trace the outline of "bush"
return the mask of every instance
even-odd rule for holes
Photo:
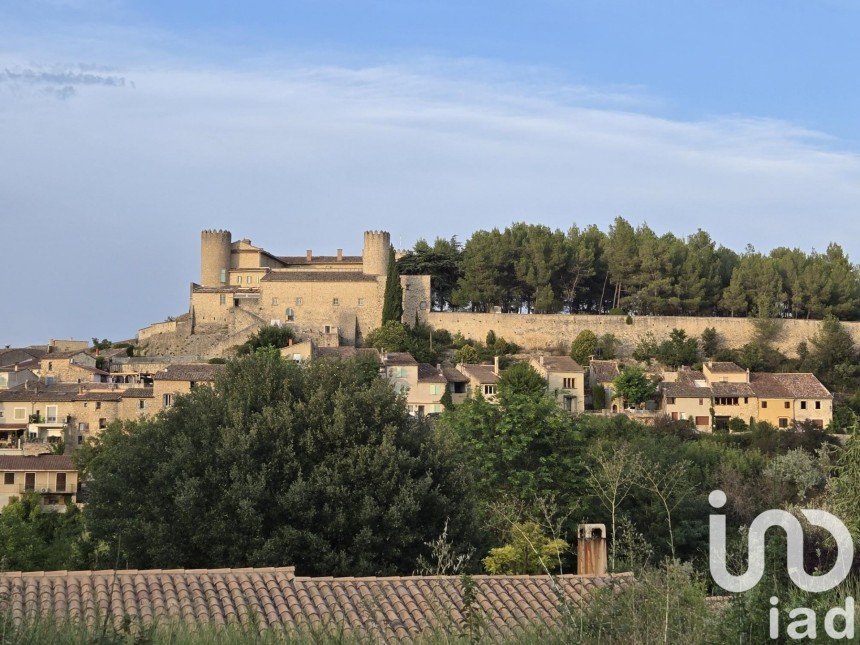
[[[744,420],[739,417],[732,417],[728,423],[728,430],[731,432],[745,432],[749,429],[747,424]]]

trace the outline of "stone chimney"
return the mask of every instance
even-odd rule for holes
[[[342,261],[343,259],[343,249],[338,248],[336,252],[336,258],[338,262]]]
[[[607,532],[604,524],[579,524],[577,536],[577,574],[587,576],[599,576],[607,574]]]
[[[308,249],[306,252],[306,259],[308,263],[312,262],[313,254],[311,249]]]
[[[494,366],[493,370],[494,374],[498,376],[500,371],[499,366],[499,356],[497,355],[495,356],[494,357]]]

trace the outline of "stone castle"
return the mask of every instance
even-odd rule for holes
[[[381,325],[384,294],[391,250],[390,233],[383,231],[366,231],[361,255],[344,255],[342,248],[333,255],[316,255],[309,249],[304,256],[277,256],[245,239],[233,241],[230,231],[206,230],[201,233],[201,267],[199,283],[191,283],[189,312],[175,320],[150,326],[140,331],[138,339],[152,345],[154,350],[173,353],[218,354],[232,344],[237,344],[261,326],[269,324],[292,326],[302,338],[312,340],[320,346],[357,345],[367,333]],[[403,321],[426,321],[430,300],[430,276],[400,276],[403,295]]]

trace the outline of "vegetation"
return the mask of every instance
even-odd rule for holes
[[[642,369],[637,366],[628,366],[614,379],[613,386],[615,394],[620,397],[629,405],[638,406],[649,400],[653,399],[656,394],[656,385],[653,380],[646,375]]]
[[[383,324],[390,322],[401,322],[403,315],[402,301],[403,297],[402,287],[400,281],[400,274],[396,260],[393,246],[390,251],[383,303],[382,318]]]
[[[290,327],[275,325],[267,325],[262,327],[244,343],[237,347],[237,355],[244,355],[252,354],[259,349],[266,348],[272,348],[279,349],[288,346],[296,337],[294,332]]]
[[[860,274],[839,245],[831,243],[824,253],[778,248],[765,255],[748,246],[741,254],[718,245],[702,230],[684,239],[669,233],[658,235],[646,225],[635,228],[619,216],[605,233],[593,225],[583,229],[574,225],[566,232],[539,225],[516,223],[502,230],[476,231],[461,248],[456,240],[437,239],[433,245],[420,239],[412,251],[398,262],[402,273],[430,273],[434,307],[489,311],[496,307],[508,312],[580,312],[655,315],[711,315],[795,318],[823,318],[830,314],[842,320],[860,320]]]

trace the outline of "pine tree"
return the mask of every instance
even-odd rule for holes
[[[402,306],[403,295],[398,268],[396,263],[394,250],[392,246],[390,252],[384,297],[382,316],[382,321],[383,325],[387,322],[392,321],[401,322],[403,314],[403,304]]]

